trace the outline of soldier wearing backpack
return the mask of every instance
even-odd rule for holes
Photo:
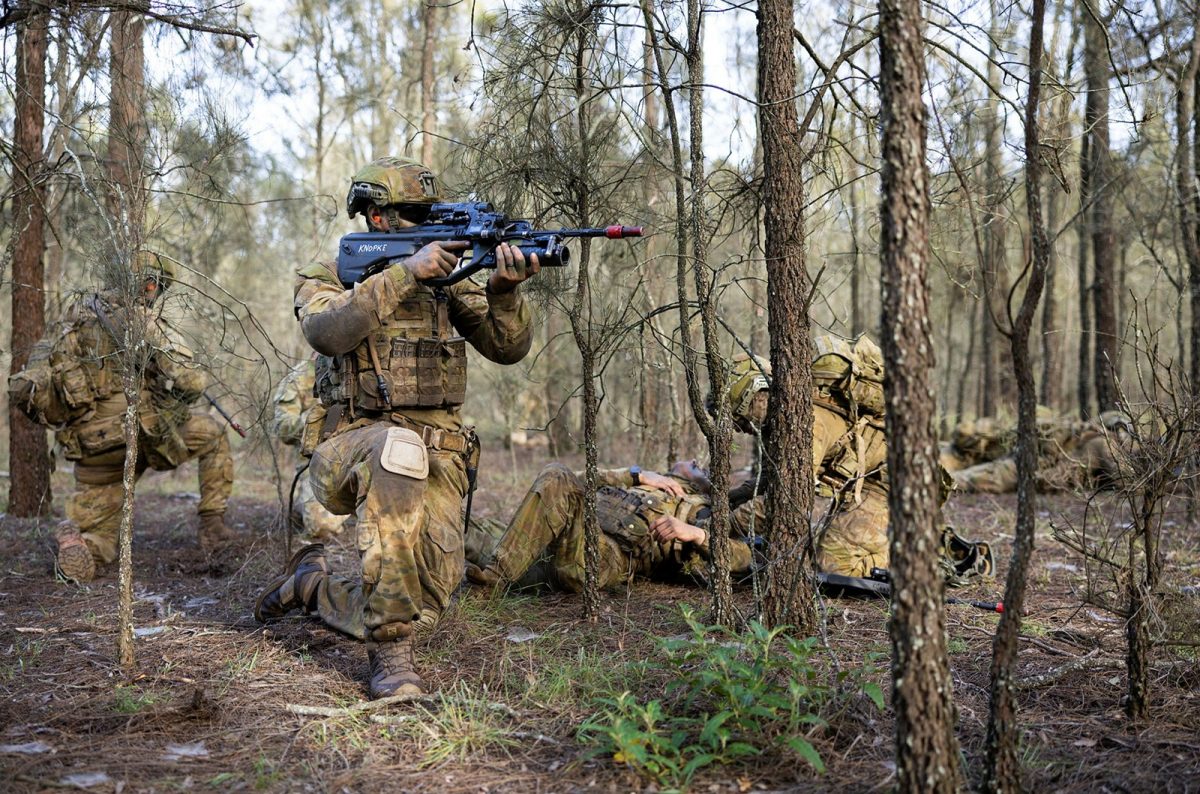
[[[193,410],[209,380],[161,316],[158,298],[176,274],[170,262],[145,250],[135,256],[132,269],[135,281],[132,289],[83,294],[67,311],[63,321],[36,345],[25,369],[10,379],[10,400],[37,423],[54,429],[64,457],[74,462],[75,490],[65,505],[67,517],[56,529],[58,571],[69,580],[86,583],[95,577],[97,565],[114,562],[117,554],[117,535],[123,499],[122,477],[126,450],[123,427],[127,403],[123,386],[125,323],[134,322],[150,351],[142,379],[139,412],[137,476],[147,469],[172,470],[193,458],[199,461],[199,545],[206,554],[215,554],[227,545],[234,535],[223,520],[233,481],[233,461],[223,425],[207,413]]]

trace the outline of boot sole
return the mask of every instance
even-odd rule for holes
[[[273,594],[285,585],[294,575],[285,573],[274,580],[261,592],[256,600],[254,610],[254,617],[260,623],[265,623],[282,618],[292,610],[288,609],[282,612],[265,615],[263,609],[264,603],[269,595]]]
[[[56,558],[56,569],[65,579],[77,583],[85,583],[94,580],[96,570],[95,561],[90,550],[84,545],[78,544],[59,549]]]

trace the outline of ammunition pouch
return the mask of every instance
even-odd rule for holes
[[[355,402],[364,409],[378,411],[409,408],[431,408],[460,406],[465,399],[466,381],[466,344],[463,338],[440,339],[435,337],[415,339],[377,335],[363,343],[374,345],[381,369],[379,373],[386,385],[388,401],[380,393],[377,375],[369,356],[357,372]]]
[[[661,516],[673,516],[693,525],[701,519],[700,515],[708,506],[707,500],[697,496],[686,496],[680,499],[660,491],[642,488],[620,488],[602,485],[597,492],[597,507],[598,521],[603,532],[614,539],[625,552],[641,556],[658,553],[658,545],[649,535],[650,525]]]
[[[79,423],[57,433],[56,439],[62,448],[65,458],[73,461],[91,457],[113,450],[124,445],[124,412],[106,418]]]

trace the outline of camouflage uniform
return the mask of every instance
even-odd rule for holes
[[[585,575],[585,545],[583,511],[585,488],[583,475],[574,473],[558,463],[546,465],[534,482],[507,527],[491,521],[473,522],[466,535],[467,560],[479,570],[489,569],[504,583],[520,588],[544,585],[568,592],[582,592]],[[678,498],[649,487],[635,486],[630,470],[600,470],[597,510],[601,530],[599,586],[607,590],[628,583],[634,578],[674,579],[704,570],[709,551],[706,543],[657,542],[649,535],[649,527],[658,516],[672,515],[694,526],[706,527],[709,511],[707,497],[691,494]],[[761,501],[735,509],[732,522],[731,569],[735,574],[750,570],[751,550],[745,539],[751,535],[751,515],[757,515],[761,528]]]
[[[123,421],[127,403],[122,385],[117,344],[112,336],[125,312],[115,310],[121,300],[115,293],[102,293],[83,297],[68,310],[52,354],[57,394],[73,415],[56,431],[56,440],[66,458],[74,462],[75,490],[66,503],[67,520],[59,527],[60,569],[67,577],[83,581],[93,577],[95,564],[115,561],[123,492],[122,481],[125,453]],[[223,519],[233,482],[233,462],[223,425],[205,412],[195,412],[189,407],[200,398],[208,378],[193,362],[193,355],[153,307],[137,307],[133,313],[144,326],[146,343],[152,348],[139,406],[137,478],[147,469],[171,470],[190,460],[198,459],[202,549],[215,552],[230,536]],[[65,564],[62,551],[79,536],[92,557]]]
[[[311,427],[310,435],[319,429],[319,422],[324,418],[325,410],[316,399],[313,393],[315,378],[315,361],[309,360],[297,364],[281,382],[274,397],[274,414],[273,427],[276,435],[283,444],[300,447],[304,454],[304,439],[306,428]],[[317,501],[313,493],[306,461],[291,494],[291,525],[298,533],[299,539],[303,544],[332,538],[342,534],[344,518],[332,514]],[[309,448],[305,457],[312,452]]]

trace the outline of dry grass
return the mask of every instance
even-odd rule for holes
[[[115,580],[109,575],[84,588],[53,581],[45,525],[5,518],[0,525],[6,556],[1,573],[0,745],[42,744],[44,753],[0,752],[0,777],[6,790],[45,790],[90,781],[71,775],[103,775],[91,791],[228,790],[298,791],[389,790],[438,792],[628,790],[642,787],[625,769],[604,760],[584,761],[574,734],[596,695],[629,690],[648,698],[662,693],[665,673],[656,662],[657,639],[685,631],[675,604],[704,602],[701,591],[650,583],[609,599],[599,622],[581,622],[579,601],[573,597],[491,598],[467,591],[418,653],[426,677],[447,699],[334,718],[296,716],[287,704],[343,707],[362,702],[366,654],[354,643],[300,616],[264,630],[249,615],[258,586],[283,562],[283,541],[269,484],[241,485],[230,516],[241,532],[241,566],[217,576],[206,569],[194,548],[194,501],[173,491],[195,487],[189,473],[154,479],[140,493],[137,518],[138,626],[156,631],[138,639],[138,672],[126,677],[115,665]],[[1200,682],[1194,648],[1159,649],[1153,671],[1154,722],[1131,728],[1121,714],[1123,637],[1120,621],[1080,602],[1082,567],[1040,527],[1021,663],[1023,676],[1051,673],[1091,652],[1088,665],[1023,695],[1021,716],[1026,730],[1024,757],[1031,791],[1185,791],[1200,778]],[[793,760],[769,757],[700,776],[696,790],[888,790],[892,741],[890,716],[863,709],[836,723],[815,741],[829,769],[823,778]],[[978,773],[987,706],[986,683],[995,615],[951,606],[949,629],[962,744],[972,774]],[[886,609],[882,603],[841,601],[828,603],[829,663],[853,668],[872,652],[887,652]],[[956,499],[951,515],[964,535],[995,541],[1002,571],[1007,560],[1013,501],[986,496]],[[541,461],[521,459],[516,470],[488,471],[476,504],[481,513],[500,515],[513,507]],[[1171,584],[1194,584],[1198,578],[1195,531],[1175,526]],[[977,584],[966,596],[994,599],[1000,584]],[[1049,512],[1076,513],[1077,503],[1064,497],[1049,502]],[[353,566],[352,552],[338,549],[336,565]],[[536,636],[520,643],[509,639],[517,628]]]

